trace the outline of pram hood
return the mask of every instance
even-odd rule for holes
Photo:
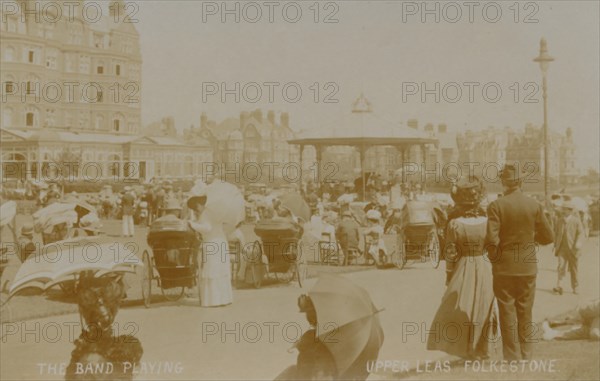
[[[149,245],[152,246],[159,241],[166,239],[178,237],[194,240],[197,236],[195,232],[190,227],[186,220],[179,219],[173,216],[174,217],[168,218],[163,217],[154,221],[150,227],[147,239]]]
[[[288,232],[292,236],[297,236],[300,232],[300,228],[292,221],[286,218],[277,217],[270,219],[263,219],[258,222],[255,227],[254,232],[261,238],[268,235],[277,233],[280,234]]]
[[[410,201],[405,204],[403,209],[402,216],[403,226],[413,225],[435,225],[434,212],[434,207],[431,202],[423,201]]]

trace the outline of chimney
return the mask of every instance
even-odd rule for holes
[[[242,129],[245,127],[247,120],[249,116],[248,112],[243,111],[243,112],[240,113],[240,128]]]
[[[166,126],[168,131],[171,131],[175,129],[175,124],[174,117],[170,116],[166,118]]]
[[[408,127],[413,129],[418,130],[418,120],[416,119],[409,119],[407,123]]]
[[[111,2],[109,6],[109,16],[113,19],[117,16],[120,18],[124,17],[125,13],[125,5],[123,1],[124,0],[116,0]]]
[[[439,134],[443,134],[447,133],[447,125],[445,124],[439,124],[438,127],[438,132]]]
[[[208,120],[207,116],[205,112],[202,112],[200,119],[200,128],[202,129],[207,128]]]
[[[270,110],[272,111],[268,111],[267,118],[270,123],[274,126],[275,124],[275,115],[274,111]]]
[[[262,109],[257,109],[256,111],[255,109],[253,116],[254,114],[255,119],[260,123],[264,122],[263,121]]]
[[[283,127],[289,128],[289,114],[286,112],[282,112],[280,118],[282,128]]]

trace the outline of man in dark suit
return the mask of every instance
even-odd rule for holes
[[[567,201],[561,204],[561,215],[557,217],[554,231],[555,237],[555,254],[558,258],[558,276],[557,287],[552,290],[556,294],[562,295],[563,291],[561,284],[562,280],[565,276],[568,265],[572,289],[574,294],[578,294],[578,262],[585,239],[584,227],[571,202]]]
[[[350,262],[352,253],[357,254],[359,251],[359,245],[360,237],[359,226],[354,219],[350,210],[347,210],[342,213],[342,220],[339,224],[336,230],[336,237],[341,247],[344,257],[344,264],[349,264]]]
[[[504,188],[504,195],[490,204],[487,211],[488,217],[486,244],[493,271],[493,286],[499,309],[499,319],[503,343],[503,355],[505,360],[531,360],[533,336],[536,327],[532,321],[532,309],[534,301],[537,270],[537,260],[536,255],[538,244],[545,245],[552,243],[554,239],[552,229],[545,215],[542,205],[532,198],[528,197],[520,191],[524,173],[516,165],[506,165],[499,175]]]

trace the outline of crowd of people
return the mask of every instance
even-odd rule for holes
[[[447,288],[431,325],[437,329],[428,336],[427,349],[440,350],[465,359],[484,359],[489,357],[490,347],[500,335],[504,360],[528,360],[532,358],[533,324],[532,310],[535,299],[538,245],[554,245],[554,252],[557,258],[558,281],[553,293],[563,295],[562,282],[568,268],[571,278],[572,293],[578,294],[578,260],[581,256],[586,234],[580,217],[571,203],[555,202],[550,210],[521,191],[522,178],[518,175],[519,169],[507,164],[501,172],[501,178],[504,189],[503,195],[483,209],[481,204],[485,191],[484,183],[476,178],[462,179],[453,187],[452,195],[455,205],[449,216],[449,221],[446,230],[446,250]],[[446,340],[438,329],[442,329],[450,323],[469,328],[469,335],[460,335],[460,340]],[[586,308],[584,313],[588,322],[598,318],[597,303],[595,308]],[[597,315],[590,319],[590,310]]]
[[[433,320],[427,343],[427,350],[438,350],[467,359],[487,359],[496,339],[500,335],[504,360],[528,360],[532,358],[532,313],[536,291],[538,246],[554,244],[553,251],[557,259],[557,281],[553,294],[564,295],[563,285],[568,271],[572,294],[579,294],[579,262],[588,233],[576,207],[571,201],[555,200],[549,207],[522,192],[522,170],[512,165],[505,165],[500,174],[504,193],[494,201],[484,205],[487,194],[484,182],[476,177],[461,178],[452,187],[450,196],[455,204],[447,212],[445,231],[446,289]],[[134,236],[134,216],[142,201],[147,204],[148,212],[144,225],[173,220],[186,220],[190,228],[202,236],[202,245],[197,252],[201,265],[198,282],[201,305],[206,307],[227,306],[233,302],[232,276],[228,253],[231,239],[246,240],[238,226],[231,232],[226,232],[214,209],[206,208],[210,202],[206,183],[198,180],[186,196],[169,181],[144,185],[144,191],[137,193],[127,185],[116,198],[122,220],[122,237]],[[281,217],[303,227],[319,225],[320,231],[340,252],[339,263],[348,263],[362,255],[369,264],[384,265],[389,262],[390,251],[383,239],[384,234],[401,219],[400,206],[387,204],[380,200],[389,198],[387,184],[367,187],[369,201],[364,208],[364,222],[349,205],[356,199],[355,184],[346,184],[336,194],[309,182],[302,192],[312,214],[311,221],[300,221],[274,197],[269,204],[263,204],[260,218]],[[305,349],[306,335],[297,346],[301,353],[298,360],[299,370],[303,377],[335,373],[323,347]],[[579,310],[584,325],[567,333],[556,332],[547,322],[544,327],[547,339],[581,337],[582,328],[589,337],[598,338],[598,303]],[[24,262],[35,249],[34,226],[27,223],[21,227],[19,236],[20,260]],[[450,340],[441,333],[450,324],[469,328],[469,334]],[[77,225],[88,235],[98,234],[97,221],[78,218]],[[51,187],[44,202],[47,206],[60,200],[62,195],[58,189]],[[65,239],[69,225],[65,223],[47,233],[57,234],[56,240]],[[314,310],[309,301],[303,300],[298,303],[309,320]],[[401,193],[409,200],[424,189],[410,186]],[[363,253],[361,237],[370,241]]]

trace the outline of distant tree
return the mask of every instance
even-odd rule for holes
[[[59,153],[54,156],[54,162],[58,165],[61,170],[61,177],[64,179],[76,178],[80,167],[82,162],[82,151],[75,151],[68,147],[64,147]]]

